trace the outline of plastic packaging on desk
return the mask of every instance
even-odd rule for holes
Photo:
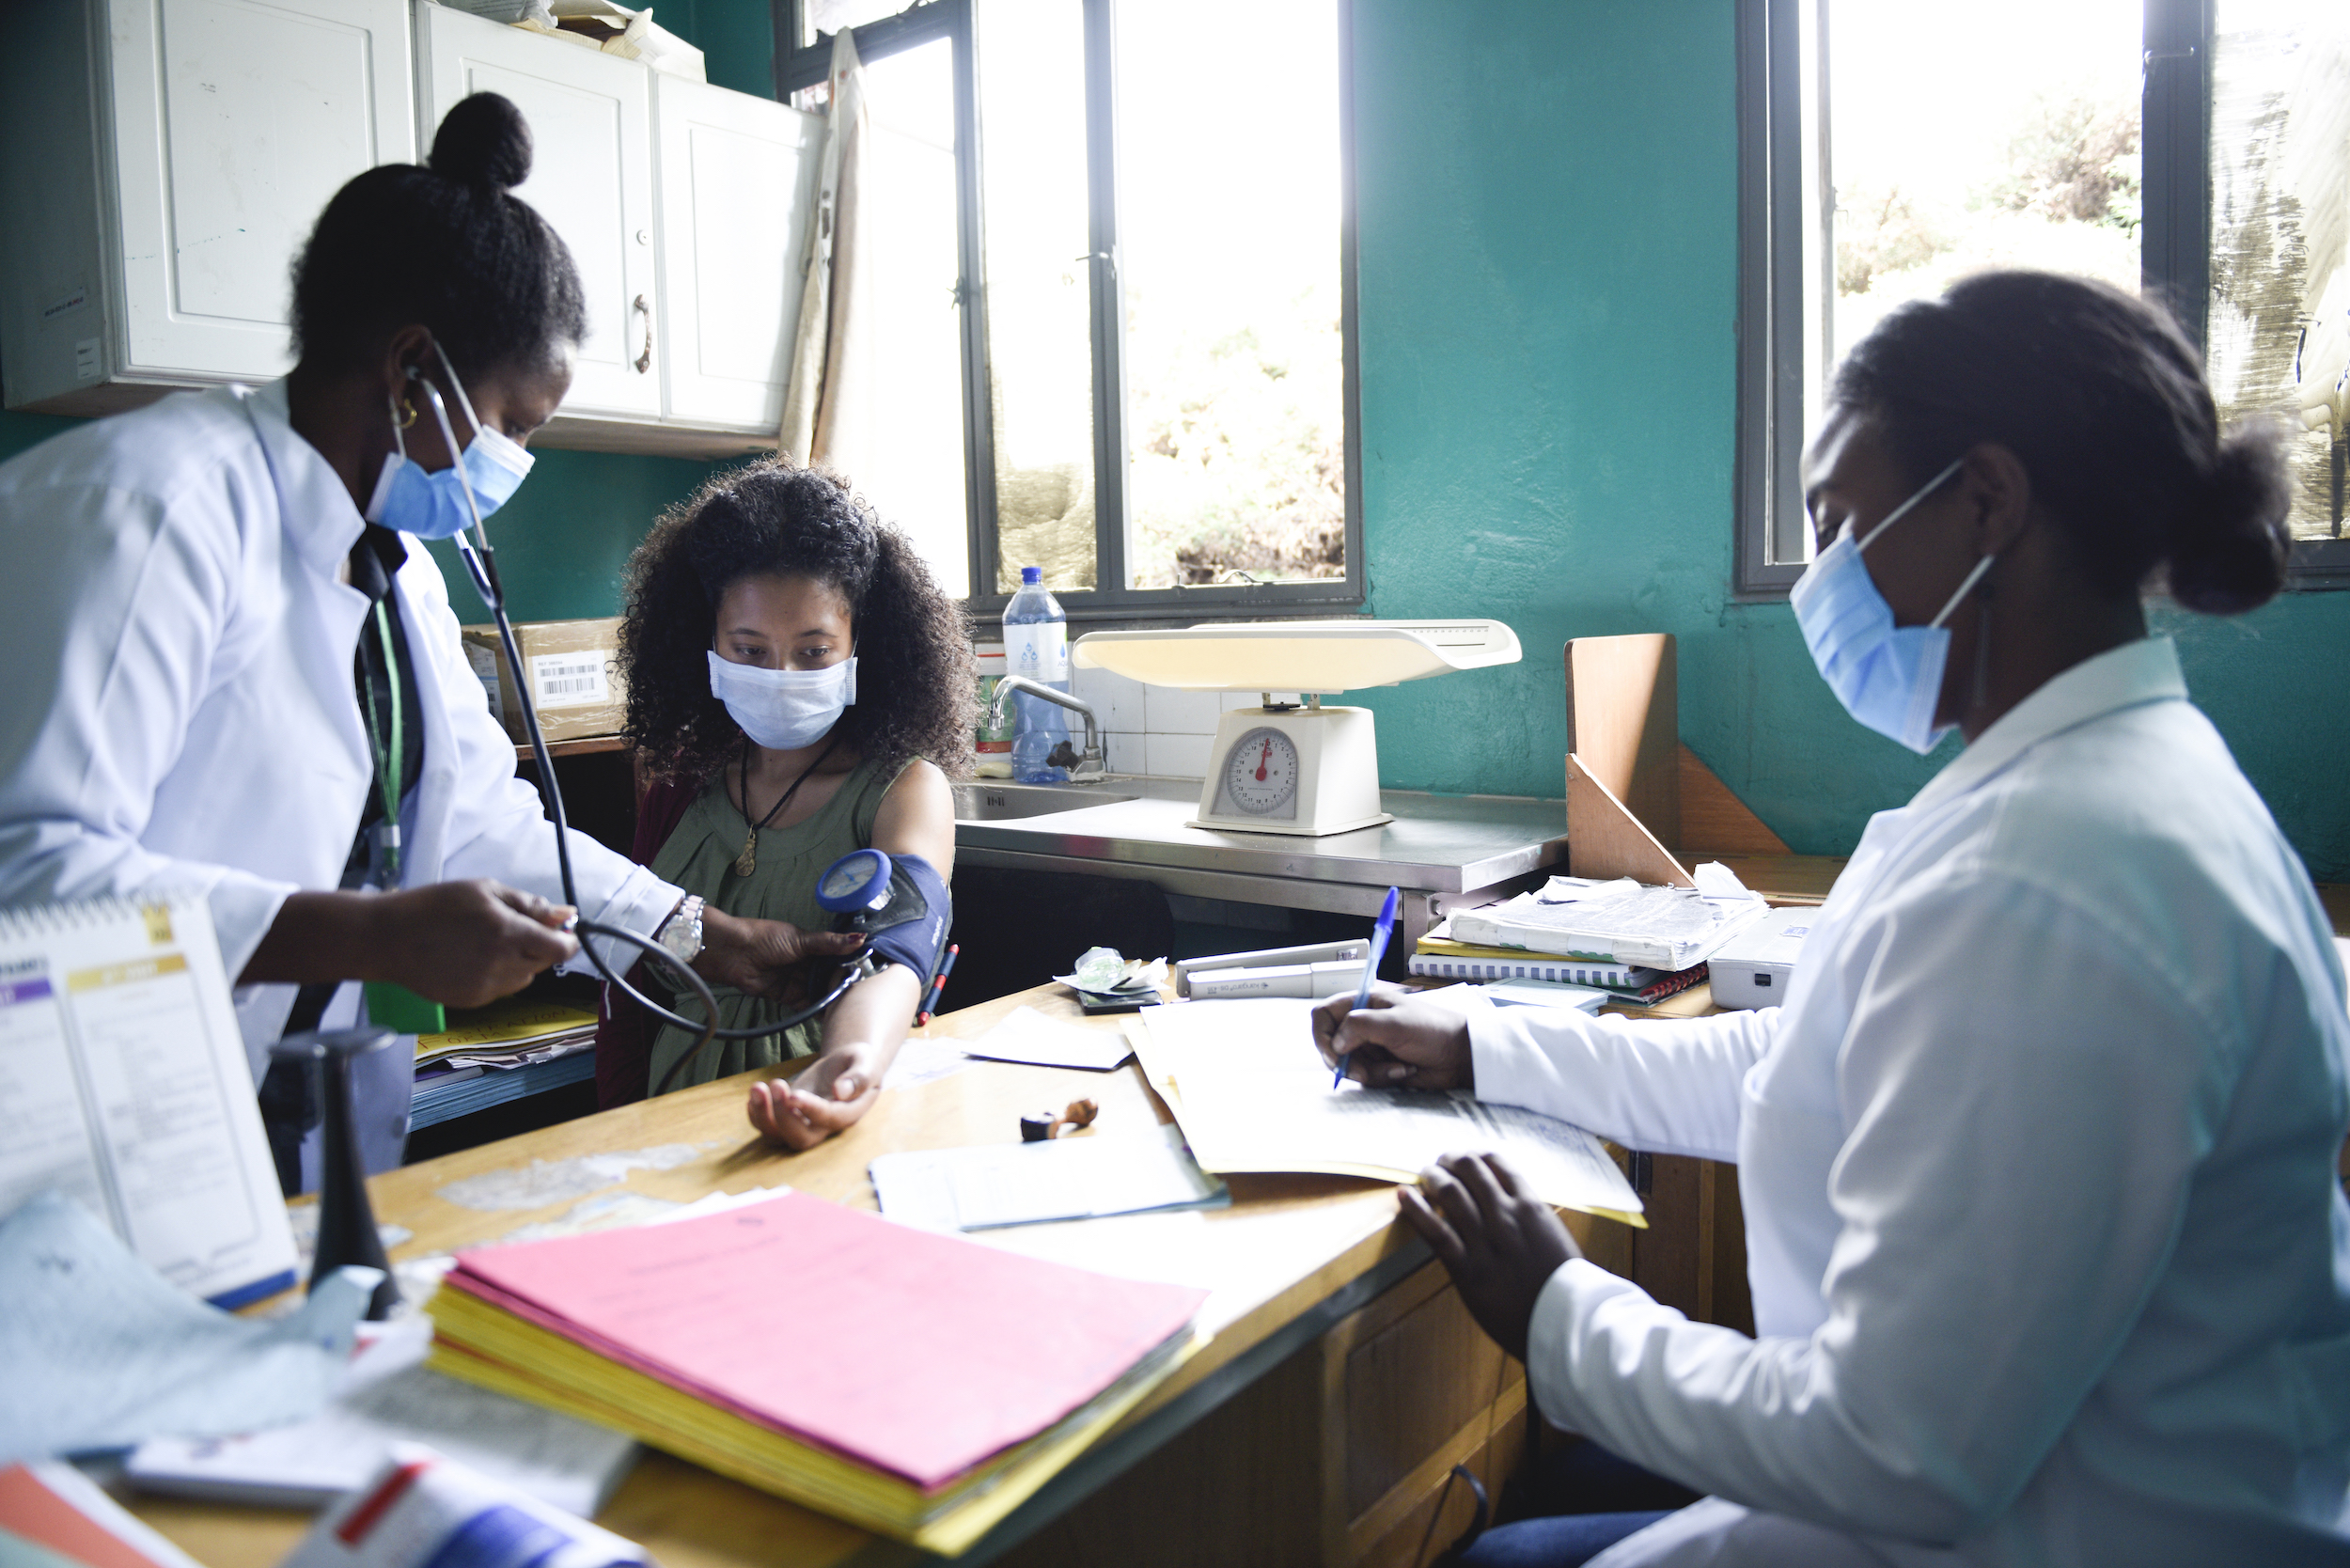
[[[1042,584],[1041,567],[1022,567],[1022,586],[1007,604],[1002,618],[1007,673],[1022,676],[1065,692],[1072,690],[1066,617],[1062,607]],[[1015,717],[1011,752],[1013,779],[1025,783],[1066,782],[1067,771],[1045,760],[1056,747],[1069,738],[1068,710],[1026,694],[1015,694],[1012,704]]]

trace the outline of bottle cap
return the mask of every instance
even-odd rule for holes
[[[1042,584],[1042,568],[1034,566],[1023,566],[1021,570],[1023,584]]]

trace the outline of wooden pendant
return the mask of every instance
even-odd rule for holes
[[[754,827],[746,836],[744,846],[732,864],[735,874],[747,878],[756,871],[756,831]]]

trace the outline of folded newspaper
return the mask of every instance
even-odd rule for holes
[[[1709,861],[1695,868],[1696,889],[1641,885],[1628,878],[1605,881],[1560,876],[1551,878],[1544,886],[1495,905],[1455,911],[1450,917],[1450,937],[1460,942],[1681,970],[1705,961],[1731,938],[1763,917],[1768,906],[1761,896],[1749,891],[1727,867]]]

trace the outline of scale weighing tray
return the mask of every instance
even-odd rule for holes
[[[1174,630],[1093,633],[1079,638],[1072,650],[1075,666],[1103,668],[1150,684],[1192,691],[1258,691],[1267,698],[1264,706],[1229,711],[1220,718],[1194,827],[1320,837],[1389,822],[1380,805],[1373,715],[1367,708],[1323,706],[1320,696],[1517,662],[1522,650],[1508,625],[1486,619],[1306,621],[1212,624]],[[1303,694],[1304,705],[1270,701],[1275,692]]]

